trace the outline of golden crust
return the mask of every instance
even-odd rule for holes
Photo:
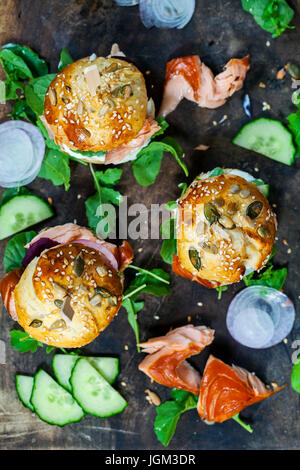
[[[63,148],[64,145],[73,150],[98,152],[111,150],[116,147],[127,143],[134,138],[143,126],[146,118],[147,104],[147,94],[144,77],[140,71],[132,64],[120,59],[99,57],[92,61],[88,56],[69,65],[61,72],[55,78],[51,83],[45,96],[44,109],[44,116],[51,130],[55,136],[55,142]],[[87,81],[86,69],[93,66],[99,71],[99,85],[93,95]]]
[[[177,248],[180,265],[200,280],[210,281],[213,287],[238,282],[243,276],[247,268],[257,270],[261,269],[271,253],[274,242],[277,225],[276,218],[267,200],[254,184],[248,182],[242,177],[230,174],[223,174],[215,177],[197,178],[178,202],[178,219]],[[259,213],[255,218],[251,218],[255,213],[255,209]],[[205,215],[205,207],[209,220]]]
[[[44,252],[40,257],[35,259],[28,265],[14,291],[15,302],[19,323],[30,336],[49,345],[69,348],[80,347],[92,341],[106,328],[121,307],[123,287],[123,276],[105,264],[100,254],[94,250],[78,243],[74,242],[66,245],[59,245]],[[67,298],[71,300],[71,304],[74,314],[70,322],[66,321],[59,307],[53,301],[62,301]],[[84,270],[81,276],[76,275],[73,264],[79,255],[84,261]],[[94,305],[97,286],[104,288],[106,297],[99,296],[100,305]],[[38,327],[29,326],[35,319],[43,323]]]

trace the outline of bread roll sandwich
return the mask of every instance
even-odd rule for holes
[[[146,86],[143,75],[133,63],[128,62],[115,44],[109,57],[97,57],[94,53],[89,57],[83,58],[69,65],[59,72],[51,83],[46,94],[44,104],[44,114],[40,117],[46,128],[50,138],[54,140],[61,150],[75,158],[97,164],[118,164],[135,159],[140,150],[149,143],[151,137],[161,129],[154,119],[154,104],[152,100],[148,101]]]
[[[180,276],[185,277],[211,288],[234,283],[240,281],[244,276],[252,271],[259,271],[265,264],[269,258],[273,247],[277,225],[276,217],[262,191],[266,187],[261,180],[256,180],[247,173],[238,170],[224,169],[219,168],[209,173],[199,175],[190,186],[178,202],[177,233],[177,253],[173,258],[173,271]]]
[[[0,283],[0,290],[3,301],[12,318],[17,321],[32,338],[52,346],[68,348],[80,347],[92,341],[106,328],[117,313],[121,305],[123,292],[124,278],[123,271],[133,258],[133,250],[127,241],[120,248],[99,238],[90,230],[74,224],[66,224],[46,229],[41,232],[26,246],[28,250],[22,263],[23,267],[7,274]]]

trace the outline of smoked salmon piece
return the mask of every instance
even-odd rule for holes
[[[8,273],[0,282],[0,292],[3,302],[3,303],[12,319],[18,322],[18,318],[15,306],[14,295],[13,297],[13,292],[21,277],[23,272],[23,268],[18,268]]]
[[[214,330],[204,326],[196,327],[192,325],[187,325],[169,332],[164,336],[153,338],[146,342],[139,345],[148,356],[139,364],[139,369],[155,381],[166,386],[185,390],[196,395],[200,394],[199,393],[201,378],[200,374],[185,360],[193,355],[198,354],[208,345],[214,340]]]
[[[283,388],[277,386],[272,389],[266,387],[261,380],[253,374],[242,368],[234,366],[231,367],[215,357],[210,355],[205,368],[202,380],[197,410],[201,419],[210,422],[222,422],[231,418],[246,407],[262,400],[277,392]]]
[[[216,108],[225,104],[226,100],[236,91],[241,89],[247,73],[250,67],[250,55],[240,59],[232,59],[224,66],[224,71],[216,76],[212,73],[211,69],[204,64],[200,59],[198,55],[193,55],[173,59],[167,63],[166,69],[163,98],[160,110],[158,115],[165,117],[174,110],[183,98],[185,98],[198,104],[199,106],[209,108]]]
[[[134,138],[128,143],[120,146],[110,151],[106,152],[105,164],[117,164],[130,159],[130,160],[134,159],[140,150],[148,144],[151,137],[162,128],[158,124],[152,117],[147,117],[144,125],[135,138]]]

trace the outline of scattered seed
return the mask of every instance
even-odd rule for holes
[[[219,219],[218,221],[221,226],[226,229],[230,230],[235,228],[236,226],[232,219],[225,215],[222,215]]]
[[[51,103],[54,107],[57,103],[57,95],[55,90],[51,87],[50,86],[48,94]]]
[[[250,190],[248,189],[245,189],[241,190],[239,194],[241,198],[243,198],[244,199],[249,197],[250,195]]]
[[[96,271],[100,277],[103,277],[107,275],[107,270],[105,266],[97,266],[96,269]]]
[[[40,328],[38,327],[42,326],[42,321],[37,319],[34,319],[29,325],[29,327],[36,328]]]
[[[296,79],[296,80],[300,79],[300,68],[297,64],[289,62],[286,65],[286,69],[292,78]]]
[[[259,235],[263,238],[266,238],[270,236],[270,233],[267,227],[263,226],[259,227],[257,231]]]
[[[161,403],[161,401],[158,395],[154,392],[149,389],[146,389],[145,392],[147,395],[147,397],[146,398],[149,403],[155,405],[155,406],[159,406]]]
[[[60,309],[62,308],[64,302],[62,301],[64,300],[59,299],[55,299],[54,302],[55,306]]]
[[[204,204],[204,213],[205,217],[211,225],[216,222],[220,216],[216,208],[212,203],[208,202]]]
[[[193,247],[192,246],[189,250],[189,258],[192,264],[197,271],[200,271],[201,267],[201,259],[199,254],[197,250]]]
[[[60,320],[56,320],[49,328],[51,330],[58,330],[65,329],[66,327],[66,322],[62,319],[58,319]]]
[[[99,306],[101,303],[101,296],[98,294],[97,294],[90,299],[90,304],[93,306]]]
[[[104,298],[108,298],[112,296],[111,292],[107,289],[103,287],[99,286],[98,286],[95,288],[95,292],[100,295]]]
[[[76,276],[81,277],[84,271],[84,261],[80,253],[75,260],[73,270],[74,268],[74,274],[75,272]]]
[[[240,186],[237,184],[233,184],[232,186],[231,184],[230,191],[233,195],[234,194],[238,193],[240,189]]]
[[[259,216],[262,210],[263,206],[262,202],[258,201],[255,201],[252,203],[247,207],[246,214],[248,216],[253,220]]]

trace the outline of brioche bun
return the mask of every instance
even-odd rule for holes
[[[126,144],[136,136],[143,126],[146,118],[147,104],[147,94],[144,77],[135,65],[119,58],[111,58],[97,57],[92,61],[92,56],[77,61],[69,65],[60,72],[51,83],[46,93],[44,105],[44,116],[56,143],[64,150],[69,149],[76,151],[108,151],[123,144]]]
[[[80,347],[94,340],[108,325],[117,313],[121,305],[123,288],[123,276],[106,264],[98,251],[75,242],[56,246],[43,252],[40,257],[34,258],[26,268],[14,291],[14,299],[19,323],[30,336],[35,339],[52,346],[71,348]],[[64,308],[69,302],[69,308],[68,312]],[[70,319],[67,314],[71,310]]]
[[[181,269],[186,270],[191,278],[208,287],[215,287],[238,282],[248,272],[261,269],[268,259],[272,251],[277,225],[276,218],[267,200],[255,185],[234,174],[230,174],[228,170],[224,170],[224,174],[217,176],[200,175],[191,185],[183,196],[178,200],[177,266],[179,262],[178,275]]]

